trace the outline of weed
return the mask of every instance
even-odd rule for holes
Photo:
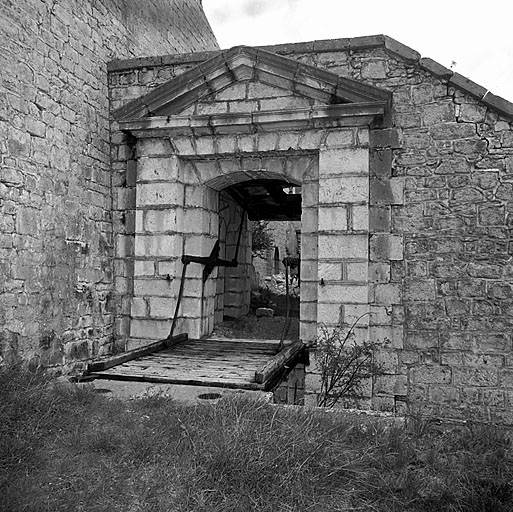
[[[0,413],[2,477],[0,484],[0,510],[8,512],[72,511],[104,512],[138,511],[195,512],[301,511],[448,512],[504,512],[512,510],[513,453],[507,432],[488,425],[470,424],[456,428],[443,426],[416,429],[390,426],[376,419],[326,413],[322,410],[279,408],[260,401],[237,396],[194,407],[183,407],[161,394],[139,400],[123,401],[98,395],[86,388],[53,386],[44,376],[15,372],[8,374],[0,373]]]
[[[317,339],[314,355],[321,374],[321,388],[317,398],[317,405],[323,407],[332,407],[343,398],[356,399],[361,396],[363,386],[369,379],[383,374],[384,370],[382,365],[375,361],[375,352],[384,344],[379,342],[365,341],[358,344],[355,339],[355,327],[362,317],[359,317],[350,327],[340,326],[330,330],[323,326],[321,335]]]

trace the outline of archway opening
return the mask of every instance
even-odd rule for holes
[[[299,276],[301,221],[301,186],[290,181],[273,177],[240,181],[222,189],[219,195],[219,240],[227,258],[234,254],[237,235],[236,228],[240,223],[241,215],[245,216],[247,238],[239,237],[238,245],[239,265],[235,268],[220,269],[217,290],[215,332],[227,336],[267,339],[299,339],[299,318],[300,284]],[[289,260],[294,262],[292,267]]]

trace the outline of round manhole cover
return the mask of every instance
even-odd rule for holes
[[[213,400],[221,398],[221,394],[217,393],[205,393],[198,396],[198,398],[202,400]]]

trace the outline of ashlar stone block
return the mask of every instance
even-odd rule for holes
[[[347,262],[346,267],[347,281],[361,282],[363,281],[368,282],[368,262]]]
[[[134,263],[134,276],[153,276],[155,273],[155,264],[153,260],[136,260]]]
[[[170,257],[181,253],[182,235],[137,235],[135,242],[135,255],[145,257]]]
[[[132,299],[131,310],[131,316],[135,318],[139,317],[146,318],[147,314],[147,303],[145,299],[141,297],[135,297]]]
[[[173,156],[167,157],[143,157],[138,160],[137,165],[137,180],[141,182],[150,181],[177,180],[179,173],[179,165],[178,158]]]
[[[368,294],[368,289],[367,285],[352,285],[332,283],[328,283],[323,286],[320,284],[318,292],[319,304],[319,308],[322,303],[335,303],[340,304],[345,303],[367,304],[369,299]],[[334,319],[331,319],[332,324]]]
[[[353,177],[335,178],[319,178],[319,204],[325,204],[350,203],[368,202],[369,198],[369,178],[352,176]]]
[[[364,234],[347,235],[339,234],[337,235],[319,235],[318,240],[319,254],[319,258],[324,259],[331,259],[335,258],[344,259],[355,259],[366,260],[368,256],[368,235]]]
[[[136,207],[166,205],[182,205],[184,200],[184,185],[179,183],[167,183],[164,185],[160,183],[150,183],[146,184],[138,184],[136,195]]]
[[[369,173],[369,151],[365,148],[346,148],[342,149],[329,149],[321,151],[319,155],[319,172],[320,176],[339,175],[363,175],[367,176]]]
[[[130,327],[130,336],[134,338],[155,339],[153,340],[165,339],[169,334],[171,325],[171,321],[167,320],[134,319],[132,319]]]
[[[326,281],[341,281],[343,273],[342,272],[342,263],[319,262],[318,271],[318,275],[319,279],[323,279]]]
[[[346,231],[348,227],[347,218],[347,208],[339,206],[337,207],[324,207],[319,210],[319,231]]]
[[[144,231],[148,233],[159,233],[173,231],[178,231],[178,218],[181,217],[181,213],[176,208],[171,209],[159,210],[147,210],[143,211],[144,219],[143,225],[144,227]]]

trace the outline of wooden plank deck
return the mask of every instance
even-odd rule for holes
[[[121,380],[136,380],[149,382],[207,386],[255,390],[265,389],[265,383],[256,383],[255,372],[262,368],[277,354],[279,342],[275,340],[238,340],[219,338],[217,339],[187,340],[173,347],[148,354],[101,371],[94,371],[89,374],[97,378]]]

